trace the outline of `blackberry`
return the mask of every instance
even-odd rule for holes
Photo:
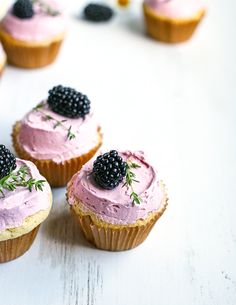
[[[13,6],[13,14],[17,17],[21,19],[27,19],[32,18],[34,14],[33,5],[31,1],[29,0],[17,0]]]
[[[48,100],[47,101],[49,106],[52,111],[59,114],[69,118],[77,118],[81,117],[84,118],[86,114],[88,114],[90,110],[90,102],[86,95],[76,91],[76,90],[68,87],[64,87],[60,85],[59,86],[53,87],[49,92]]]
[[[89,4],[85,7],[84,12],[85,19],[90,20],[88,21],[100,22],[107,21],[111,19],[113,15],[113,10],[109,7],[108,6],[94,3],[90,3],[92,4]]]
[[[0,145],[0,179],[4,178],[6,176],[13,170],[16,168],[16,159],[14,155],[3,145]]]
[[[118,186],[121,181],[122,183],[122,181],[126,174],[126,164],[123,160],[118,154],[119,153],[115,150],[111,150],[111,151],[102,155],[98,156],[93,165],[93,176],[97,184],[101,186],[102,188],[110,190],[113,189]]]

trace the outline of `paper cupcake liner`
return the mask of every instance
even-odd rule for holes
[[[38,160],[33,158],[21,148],[17,140],[20,128],[20,124],[18,121],[14,126],[12,135],[14,148],[17,154],[21,159],[28,160],[32,161],[37,167],[39,171],[47,180],[52,187],[59,187],[66,186],[69,181],[74,174],[79,171],[86,162],[92,158],[102,144],[102,137],[99,129],[98,134],[99,139],[98,144],[87,153],[80,156],[65,161],[61,163],[56,163],[52,160]]]
[[[143,4],[143,8],[147,31],[149,35],[155,39],[163,42],[172,43],[176,43],[185,41],[189,39],[192,35],[205,13],[204,9],[191,19],[187,19],[183,20],[179,19],[171,19],[159,16],[150,8],[145,4]]]
[[[19,237],[11,239],[4,241],[0,241],[0,263],[8,262],[9,261],[13,260],[22,255],[30,248],[36,236],[39,229],[40,225],[38,226],[28,233]]]
[[[62,36],[56,38],[50,42],[39,44],[32,44],[25,42],[20,41],[15,39],[1,29],[0,30],[0,36],[2,44],[7,55],[8,62],[13,65],[18,67],[25,68],[37,68],[46,66],[52,63],[55,59],[59,51],[63,38]]]
[[[163,184],[163,188],[165,193],[161,206],[157,212],[153,212],[149,217],[148,220],[141,221],[139,220],[136,224],[124,226],[125,225],[115,225],[103,222],[92,216],[91,213],[88,215],[81,211],[81,213],[75,212],[72,205],[71,210],[73,215],[78,222],[81,229],[86,239],[98,248],[101,249],[111,251],[119,251],[128,250],[136,247],[140,244],[145,240],[158,219],[162,216],[166,208],[168,203],[168,199]]]
[[[130,4],[130,0],[117,0],[119,6],[120,4],[121,7],[125,7],[129,5]]]

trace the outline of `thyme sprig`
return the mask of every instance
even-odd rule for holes
[[[41,102],[32,109],[36,111],[39,109],[43,108],[45,106],[45,102]]]
[[[68,140],[72,140],[72,139],[76,138],[76,136],[72,131],[72,126],[67,127],[64,123],[68,121],[66,119],[62,120],[58,120],[47,114],[45,114],[43,110],[40,110],[44,107],[45,103],[43,102],[37,105],[37,106],[33,108],[36,112],[37,111],[42,114],[42,116],[43,120],[48,121],[52,120],[54,123],[53,128],[56,129],[59,125],[67,131],[67,138]]]
[[[13,191],[18,187],[27,187],[30,192],[35,188],[36,191],[41,190],[39,191],[43,191],[43,187],[46,180],[39,180],[33,179],[30,175],[28,167],[26,165],[22,165],[18,170],[14,171],[10,171],[10,173],[6,176],[1,179],[0,180],[0,193],[1,193],[3,197],[5,197],[4,192],[4,190]]]
[[[134,169],[140,168],[140,165],[136,164],[138,163],[131,162],[128,160],[127,159],[126,166],[126,171],[125,182],[123,186],[128,186],[126,187],[131,189],[131,191],[130,198],[132,199],[134,204],[139,204],[141,203],[141,199],[135,191],[133,187],[133,184],[134,182],[139,183],[138,179],[137,181],[136,178],[136,174],[131,170]]]
[[[41,12],[42,12],[48,15],[55,16],[59,15],[61,13],[57,10],[56,10],[51,7],[46,3],[42,0],[31,0],[33,4],[38,4],[40,8]]]
[[[75,133],[74,135],[71,131],[72,126],[70,126],[68,130],[67,137],[70,141],[71,140],[75,138]]]

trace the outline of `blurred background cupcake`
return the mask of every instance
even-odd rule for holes
[[[31,246],[36,236],[41,223],[46,219],[50,211],[52,204],[52,196],[50,187],[46,180],[42,177],[34,164],[28,161],[17,159],[15,157],[4,145],[0,145],[0,231],[0,263],[6,262],[14,259],[24,254]]]
[[[53,62],[57,55],[62,42],[64,38],[66,29],[65,16],[60,7],[54,0],[17,0],[10,8],[0,24],[0,36],[10,64],[20,67],[27,68],[36,68],[45,66]]]
[[[150,36],[157,40],[170,43],[175,43],[182,42],[187,40],[191,37],[195,30],[197,26],[203,17],[205,13],[205,8],[201,0],[145,0],[143,5],[143,9],[146,23],[147,31]]]
[[[154,225],[166,209],[167,203],[167,196],[164,185],[159,179],[157,172],[149,163],[142,152],[132,152],[128,151],[120,152],[113,150],[100,156],[95,160],[91,160],[83,167],[81,171],[74,175],[68,185],[67,192],[67,196],[72,212],[79,224],[86,238],[98,248],[106,250],[115,251],[127,250],[136,247],[145,240]]]
[[[130,4],[130,0],[117,0],[117,4],[122,7],[125,7],[129,5]]]
[[[90,108],[90,101],[87,96],[69,87],[64,87],[60,85],[55,87],[49,91],[49,95],[47,99],[38,105],[28,113],[25,116],[22,120],[16,123],[13,129],[13,145],[19,157],[25,159],[30,160],[36,164],[39,170],[47,179],[51,186],[65,186],[72,176],[96,153],[102,142],[102,138],[99,125],[93,113]]]

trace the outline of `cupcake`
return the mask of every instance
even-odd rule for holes
[[[13,145],[17,154],[20,158],[29,160],[36,164],[41,174],[45,176],[51,186],[57,187],[60,186],[65,186],[72,176],[96,153],[102,142],[102,138],[99,126],[92,111],[90,111],[90,102],[87,96],[71,88],[60,86],[53,87],[49,92],[47,100],[43,101],[28,113],[27,113],[23,119],[15,124],[13,128]]]
[[[146,22],[147,31],[151,37],[157,40],[170,43],[175,43],[182,42],[187,40],[191,37],[197,26],[203,17],[205,13],[205,9],[201,1],[202,0],[145,0],[143,6],[144,14]]]
[[[57,55],[65,34],[65,17],[57,3],[53,0],[17,0],[3,19],[0,25],[0,36],[10,64],[20,67],[27,68],[36,68],[45,66],[53,62]]]
[[[129,5],[130,4],[130,0],[117,0],[118,5],[122,7],[125,7]]]
[[[113,150],[109,152],[99,156],[94,162],[91,160],[76,174],[72,178],[67,187],[67,198],[72,213],[78,222],[87,240],[100,249],[115,251],[127,250],[136,247],[145,240],[155,223],[165,211],[167,204],[167,196],[164,184],[158,177],[156,170],[149,164],[145,156],[142,152],[132,152],[128,151],[120,152]]]
[[[50,187],[46,180],[42,177],[34,164],[28,161],[17,159],[15,157],[4,145],[0,145],[0,231],[0,263],[6,262],[14,259],[24,254],[31,246],[38,232],[40,225],[47,217],[50,211],[52,203],[52,196]]]
[[[0,76],[2,75],[6,62],[6,56],[1,44],[0,42]]]

